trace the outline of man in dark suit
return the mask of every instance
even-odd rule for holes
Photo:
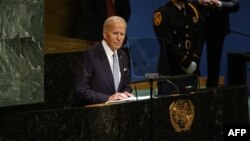
[[[122,17],[127,23],[128,21],[130,16],[131,10],[129,0],[80,0],[79,3],[79,10],[77,19],[76,24],[76,33],[75,37],[81,39],[83,39],[93,41],[97,41],[97,42],[102,40],[102,26],[107,17],[111,16],[112,15],[116,15]],[[110,5],[107,3],[111,3],[111,6],[107,6]]]
[[[85,104],[89,104],[102,103],[108,101],[114,100],[125,99],[133,95],[131,94],[132,90],[128,84],[129,78],[129,62],[127,54],[121,49],[120,49],[122,45],[125,38],[127,25],[125,20],[123,18],[116,16],[112,16],[105,21],[103,28],[103,40],[99,43],[87,49],[83,55],[80,59],[79,63],[75,71],[75,87],[74,92],[77,96],[79,100]],[[115,69],[113,66],[116,60],[120,63],[115,66],[119,68],[118,70],[117,77],[113,76],[115,73]],[[115,88],[115,80],[119,81],[118,88]],[[113,61],[112,56],[116,54],[119,57]]]
[[[220,73],[220,68],[221,58],[224,42],[225,36],[230,33],[230,26],[229,13],[233,12],[237,12],[239,9],[239,4],[238,0],[201,0],[202,4],[208,7],[205,12],[206,16],[205,21],[205,31],[207,55],[207,60],[208,78],[206,84],[207,87],[218,87],[218,81]]]

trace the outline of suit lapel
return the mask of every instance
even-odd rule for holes
[[[125,58],[124,57],[120,51],[119,49],[118,52],[119,64],[121,75],[120,83],[118,88],[118,90],[120,86],[124,84],[121,83],[125,81],[124,80],[125,76],[124,77],[126,70],[127,72],[127,69],[125,64],[126,62],[125,63]]]
[[[100,45],[99,50],[99,56],[102,63],[102,67],[103,67],[106,73],[107,74],[104,74],[102,75],[106,75],[108,80],[108,84],[109,83],[111,88],[115,91],[115,89],[113,77],[112,70],[111,70],[109,62],[106,54],[102,45]]]

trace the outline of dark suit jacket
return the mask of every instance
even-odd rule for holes
[[[89,104],[100,103],[104,102],[108,100],[109,96],[115,93],[115,89],[113,77],[109,62],[107,56],[101,43],[99,43],[91,47],[86,51],[84,53],[80,58],[80,59],[75,71],[75,87],[74,92],[79,100],[80,100],[85,104]],[[129,78],[130,78],[129,73],[129,62],[127,54],[121,49],[116,50],[118,51],[118,55],[121,74],[120,84],[119,85],[118,90],[119,92],[123,92],[125,91],[130,92],[132,91],[128,84]]]
[[[76,28],[76,33],[75,37],[77,38],[94,41],[101,41],[102,39],[102,34],[103,24],[107,17],[106,0],[81,0],[79,1],[78,14],[78,20],[75,22],[77,23]],[[125,19],[127,23],[128,21],[130,16],[131,10],[129,0],[115,0],[114,2],[115,12],[116,10],[116,15],[121,17]]]
[[[206,9],[208,10],[206,14],[207,14],[206,17],[205,28],[207,36],[224,36],[230,32],[230,24],[229,13],[233,12],[237,12],[239,9],[239,4],[238,0],[221,0],[222,4],[222,7],[220,8],[210,8]]]

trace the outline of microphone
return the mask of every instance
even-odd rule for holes
[[[159,78],[161,78],[165,81],[172,85],[175,89],[177,92],[177,94],[180,94],[180,90],[177,85],[167,78],[170,78],[167,76],[159,75]]]
[[[134,84],[135,93],[136,99],[137,102],[138,100],[138,96],[136,84]]]
[[[145,73],[145,78],[148,79],[158,79],[159,77],[158,73]]]
[[[180,94],[180,91],[176,84],[175,84],[171,81],[168,79],[166,81],[173,86],[174,86],[177,92],[177,94]]]

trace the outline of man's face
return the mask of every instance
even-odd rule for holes
[[[116,22],[108,28],[104,33],[104,38],[106,41],[108,45],[111,49],[111,50],[116,51],[114,50],[119,49],[122,45],[125,38],[126,30],[126,25],[124,23],[120,22]]]

